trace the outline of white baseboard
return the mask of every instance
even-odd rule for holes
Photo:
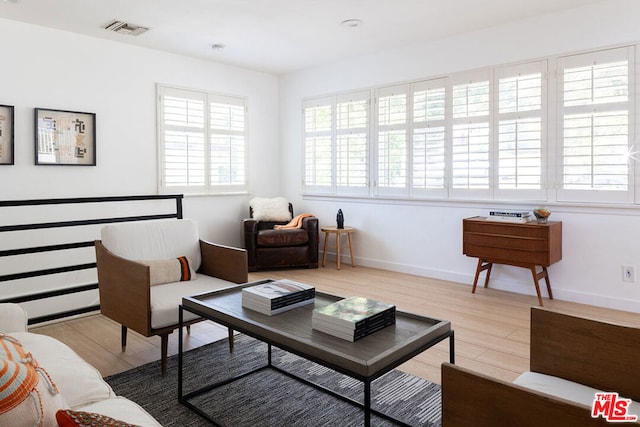
[[[356,265],[403,273],[449,281],[464,284],[472,285],[475,272],[466,273],[428,268],[379,260],[356,257]],[[573,302],[607,308],[635,312],[640,312],[640,301],[619,298],[583,292],[579,290],[554,288],[552,283],[554,299]],[[491,278],[489,286],[492,288],[522,294],[536,296],[535,289],[531,283],[521,283]],[[341,263],[351,263],[349,255],[341,257]],[[335,262],[335,254],[327,253],[329,259]],[[545,285],[541,289],[543,298],[547,297]],[[484,276],[481,276],[479,287],[483,284]]]

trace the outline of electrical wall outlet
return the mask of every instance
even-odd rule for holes
[[[623,265],[622,268],[622,272],[623,278],[622,276],[623,281],[628,282],[635,282],[635,266],[627,265]]]

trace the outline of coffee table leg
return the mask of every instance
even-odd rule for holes
[[[183,321],[183,306],[179,304],[179,317],[178,344],[178,400],[183,403],[183,375],[182,371],[183,365],[183,339],[182,335]]]
[[[364,423],[365,427],[370,427],[371,423],[371,380],[365,380],[364,383]]]
[[[455,350],[454,335],[454,331],[452,330],[449,337],[449,342],[450,358],[450,362],[451,364],[455,364]]]

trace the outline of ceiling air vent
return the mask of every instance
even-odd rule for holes
[[[133,36],[137,36],[147,31],[149,28],[127,23],[118,20],[114,20],[102,28],[118,33]]]

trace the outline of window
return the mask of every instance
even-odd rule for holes
[[[308,104],[304,110],[304,123],[305,135],[304,140],[305,162],[305,184],[309,190],[317,192],[329,192],[332,188],[332,179],[333,151],[332,147],[333,111],[332,105],[330,99],[322,99]]]
[[[160,188],[161,192],[182,192],[186,194],[211,194],[247,191],[246,156],[246,99],[197,91],[158,86],[158,93]]]
[[[452,89],[452,157],[451,166],[452,170],[451,187],[452,195],[468,195],[470,190],[477,194],[487,192],[490,187],[490,87],[489,73],[480,73],[476,75],[464,75],[464,82],[454,83]]]
[[[501,198],[534,200],[532,199],[545,199],[545,183],[543,179],[543,136],[544,132],[543,107],[546,103],[546,88],[544,84],[546,73],[546,60],[514,66],[497,68],[496,74],[498,98],[497,149],[497,186],[496,191]]]
[[[306,192],[320,194],[367,194],[369,187],[369,108],[370,100],[368,92],[355,92],[337,96],[318,99],[305,102],[303,107],[304,125],[304,188]]]
[[[404,85],[395,87],[383,88],[378,91],[377,108],[378,115],[377,152],[377,194],[388,195],[407,194],[408,180],[409,149],[408,130],[409,119],[408,114],[408,86]]]
[[[640,172],[636,172],[634,154],[635,104],[635,46],[631,46],[457,73],[437,78],[382,87],[306,101],[304,105],[305,145],[305,191],[309,194],[348,195],[353,194],[375,197],[554,202],[559,201],[601,203],[640,203],[640,190],[633,186]],[[369,115],[369,99],[375,100],[374,108]]]
[[[345,96],[337,98],[336,111],[337,121],[336,130],[336,173],[338,192],[343,193],[350,191],[361,192],[357,189],[368,189],[368,131],[369,123],[368,112],[369,100],[366,93],[358,96]]]
[[[561,58],[559,62],[561,103],[562,134],[561,145],[562,160],[561,187],[558,199],[573,201],[593,200],[611,202],[631,202],[632,198],[629,159],[631,135],[630,118],[631,110],[630,81],[632,74],[632,48],[623,48]]]
[[[377,177],[376,194],[383,196],[421,197],[443,197],[446,192],[445,185],[445,155],[447,79],[436,79],[427,81],[382,88],[377,91]]]
[[[448,83],[446,78],[442,78],[412,84],[413,112],[411,166],[411,189],[414,196],[423,196],[444,197],[446,193],[445,172],[445,166],[446,158],[445,145],[447,134],[447,89]]]

